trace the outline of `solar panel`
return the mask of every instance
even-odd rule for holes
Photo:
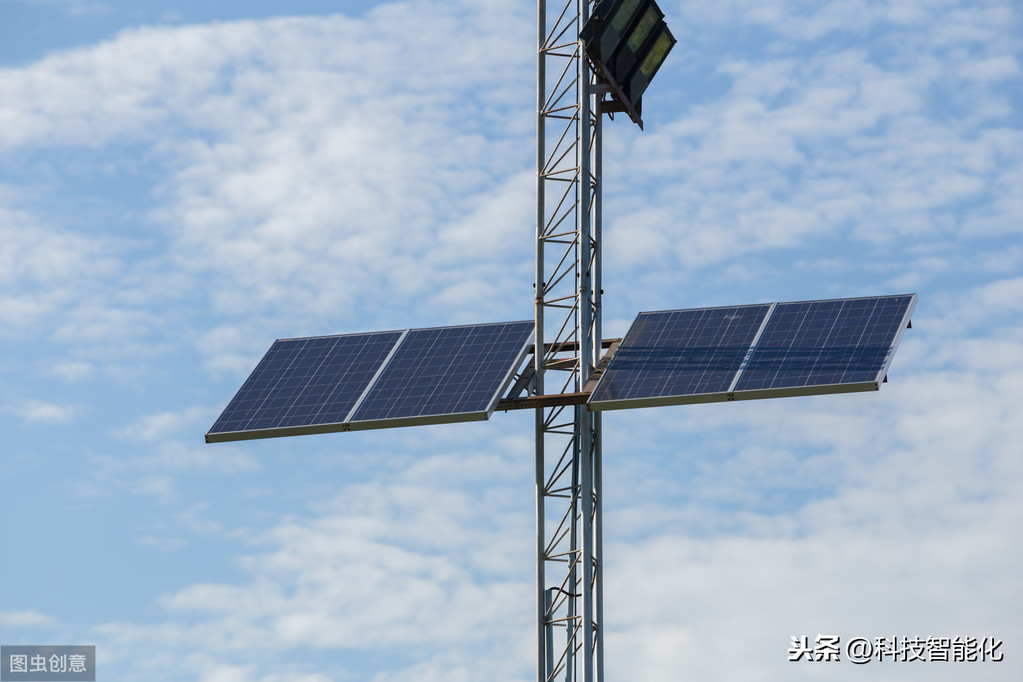
[[[206,435],[207,443],[344,430],[344,421],[405,332],[399,331],[276,340]]]
[[[495,324],[412,330],[400,345],[385,369],[351,419],[351,429],[374,428],[485,419],[491,414],[524,358],[533,340],[534,324],[530,321]]]
[[[626,335],[589,399],[591,409],[624,408],[727,400],[730,386],[771,306],[753,305],[640,313]]]
[[[916,294],[641,313],[630,328],[587,401],[591,410],[595,410],[874,390],[882,383],[916,303]]]
[[[207,434],[206,442],[213,442],[471,420],[488,418],[528,351],[533,337],[533,322],[503,323],[279,340],[274,343]]]
[[[883,380],[916,302],[916,295],[876,297],[800,302],[778,304],[733,389],[734,399],[750,399],[780,396],[875,390]]]

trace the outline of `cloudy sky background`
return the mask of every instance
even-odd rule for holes
[[[205,446],[202,436],[273,338],[529,318],[532,310],[535,5],[522,1],[132,3],[119,0],[0,0],[0,644],[97,644],[101,679],[214,682],[414,682],[533,679],[532,414],[496,414],[491,422]],[[620,116],[605,132],[605,333],[620,336],[638,310],[914,292],[921,298],[881,393],[616,412],[605,416],[606,663],[609,680],[1019,680],[1023,674],[1023,503],[1023,191],[1023,8],[1009,0],[665,0],[660,3],[679,42],[645,97],[645,133]],[[998,637],[1002,663],[787,663],[791,635]]]

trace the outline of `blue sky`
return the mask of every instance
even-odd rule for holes
[[[206,446],[202,436],[274,338],[530,318],[532,310],[535,7],[532,2],[106,2],[102,0],[0,0],[0,644],[95,644],[103,680],[258,682],[531,680],[533,564],[532,416],[498,413],[490,422]],[[679,42],[644,98],[645,133],[620,116],[605,132],[605,333],[619,336],[639,310],[913,292],[921,296],[912,324],[880,393],[628,411],[605,416],[607,679],[852,680],[1021,679],[1023,476],[1023,81],[1019,3],[997,0],[665,0],[660,3]],[[829,665],[786,663],[791,635],[997,637],[1004,641],[1002,663]]]

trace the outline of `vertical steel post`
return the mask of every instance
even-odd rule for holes
[[[546,38],[546,0],[538,0],[537,53],[537,124],[536,155],[537,171],[536,194],[537,199],[534,295],[535,299],[534,376],[534,389],[537,394],[544,394],[544,320],[543,307],[545,283],[543,236],[546,222],[544,168],[546,161],[545,147],[546,131],[544,111],[546,98],[546,61],[544,49]],[[537,644],[537,682],[546,682],[550,656],[550,637],[546,636],[550,627],[547,623],[547,613],[554,598],[546,589],[545,566],[546,540],[545,523],[544,410],[537,408],[535,416],[535,485],[536,507],[536,560],[537,620],[536,624]]]
[[[593,366],[594,347],[592,335],[593,310],[592,305],[592,190],[592,119],[590,87],[590,68],[583,54],[583,43],[578,37],[578,32],[589,18],[589,0],[580,0],[576,37],[577,45],[579,132],[577,148],[579,171],[578,237],[579,253],[577,268],[578,283],[577,306],[579,353],[578,391],[589,381]],[[579,476],[582,520],[581,574],[583,658],[582,671],[583,682],[594,682],[594,622],[593,583],[594,555],[593,538],[592,415],[584,405],[576,406],[575,429],[579,450],[578,465],[582,468]]]
[[[594,178],[593,203],[593,237],[595,245],[593,263],[593,361],[594,367],[599,363],[602,345],[602,150],[603,113],[602,109],[603,87],[595,85],[593,89],[594,93],[593,144],[593,174]],[[596,632],[595,655],[595,679],[603,682],[604,647],[602,529],[602,414],[590,412],[591,420],[593,457],[592,462],[593,475],[594,515],[594,555],[595,565],[594,588]]]
[[[596,85],[578,34],[587,20],[593,0],[537,0],[537,175],[534,392],[543,394],[584,391],[601,353],[600,276],[600,109],[592,94],[602,86]],[[603,676],[600,457],[599,417],[583,406],[538,408],[536,412],[536,480],[537,682],[602,682]],[[564,637],[554,637],[554,629],[564,627]]]

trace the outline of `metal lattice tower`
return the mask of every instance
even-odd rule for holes
[[[603,113],[624,112],[642,128],[640,97],[675,42],[653,0],[537,0],[537,182],[534,320],[277,339],[205,436],[207,443],[488,419],[494,410],[535,409],[536,596],[536,682],[604,682],[601,459],[601,415],[604,410],[878,390],[916,304],[916,294],[647,312],[639,313],[623,339],[601,338],[601,142]]]
[[[537,114],[537,177],[534,390],[537,395],[584,393],[599,363],[602,342],[600,313],[601,191],[601,127],[599,102],[592,101],[597,88],[578,35],[589,16],[591,0],[538,1]],[[601,521],[600,416],[579,403],[536,408],[537,672],[537,681],[557,680],[595,682],[603,679]]]

